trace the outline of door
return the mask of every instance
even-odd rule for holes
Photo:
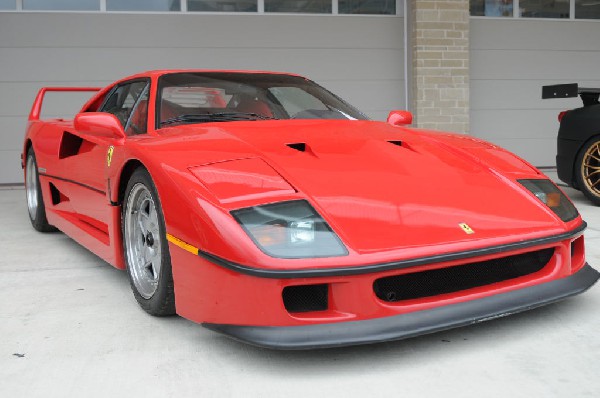
[[[110,140],[106,143],[91,139],[83,133],[75,132],[76,137],[67,137],[76,140],[80,143],[78,149],[74,155],[64,157],[59,161],[63,163],[62,168],[69,175],[69,179],[76,183],[69,186],[71,206],[80,220],[88,223],[105,232],[110,221],[110,205],[107,193],[108,186],[107,173],[113,149]],[[123,127],[127,135],[131,135],[145,133],[147,120],[147,100],[150,80],[144,79],[122,83],[116,86],[107,96],[99,111],[114,114]]]

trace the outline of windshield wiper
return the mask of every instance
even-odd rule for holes
[[[255,113],[239,112],[221,112],[217,113],[193,114],[185,114],[170,118],[161,122],[161,126],[178,123],[212,122],[240,121],[259,120],[270,120],[275,118]]]
[[[255,119],[266,120],[272,120],[276,119],[276,118],[260,114],[248,112],[237,112],[233,111],[235,112],[224,112],[214,113],[210,114],[213,115],[225,117],[238,118],[246,120],[246,119],[251,120]]]

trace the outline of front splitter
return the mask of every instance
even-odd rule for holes
[[[247,326],[203,323],[205,327],[246,343],[274,349],[296,350],[337,347],[382,342],[402,339],[468,325],[524,311],[548,304],[582,293],[591,287],[600,278],[600,273],[587,264],[581,270],[571,276],[530,287],[469,301],[406,314],[374,319],[298,326]]]

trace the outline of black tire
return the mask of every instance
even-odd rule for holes
[[[165,222],[156,188],[149,173],[141,167],[135,170],[128,182],[125,192],[122,208],[122,216],[121,220],[124,256],[131,287],[134,295],[140,306],[148,313],[155,316],[167,316],[175,314],[175,299],[170,255],[166,238]],[[145,216],[146,230],[142,228],[142,220]],[[148,205],[148,213],[144,216],[146,209]],[[156,213],[151,217],[153,208]],[[155,271],[158,264],[159,270]]]
[[[577,186],[590,201],[596,206],[600,206],[600,137],[594,137],[594,138],[585,143],[579,152],[574,167]]]
[[[34,229],[40,232],[51,232],[56,231],[56,228],[48,223],[45,206],[43,199],[39,177],[37,162],[33,148],[29,148],[27,152],[25,167],[25,189],[29,218]]]

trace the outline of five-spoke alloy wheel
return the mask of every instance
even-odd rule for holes
[[[145,311],[153,315],[161,316],[170,315],[175,312],[173,285],[169,251],[166,240],[164,219],[156,189],[148,172],[142,168],[138,168],[133,174],[127,186],[123,203],[122,226],[124,255],[131,284],[135,297]]]

